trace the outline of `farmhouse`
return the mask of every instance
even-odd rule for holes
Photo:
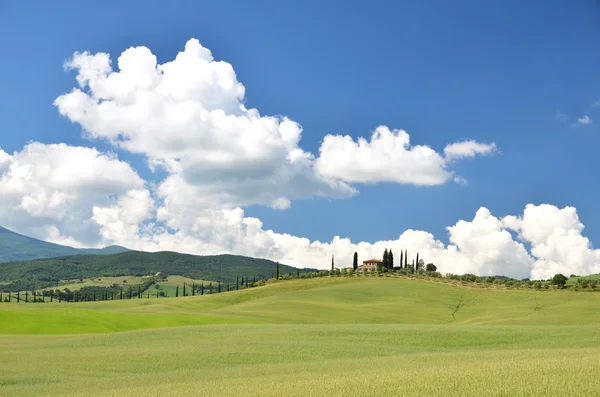
[[[365,260],[362,265],[358,267],[358,271],[370,271],[375,270],[375,271],[383,264],[382,260],[376,259],[368,259],[370,260]]]

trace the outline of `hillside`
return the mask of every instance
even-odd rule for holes
[[[0,227],[0,262],[19,261],[31,260],[41,258],[47,258],[85,254],[93,254],[100,255],[121,253],[127,251],[126,248],[118,246],[111,246],[101,249],[78,249],[70,247],[47,242],[36,239],[19,234],[2,227]]]
[[[600,318],[595,314],[600,303],[600,293],[493,289],[484,289],[465,287],[432,281],[390,277],[326,278],[274,282],[262,287],[211,295],[175,298],[122,300],[71,304],[0,304],[0,333],[101,333],[158,327],[203,324],[394,324],[449,325],[539,326],[600,325]],[[45,327],[44,323],[53,323],[53,328]]]
[[[160,272],[170,275],[179,275],[196,279],[229,282],[234,282],[237,276],[265,278],[271,278],[276,271],[276,263],[269,260],[232,255],[199,256],[169,252],[150,253],[137,251],[128,251],[123,253],[107,255],[82,255],[27,261],[0,263],[0,282],[8,283],[0,286],[0,290],[8,291],[29,290],[56,286],[62,280],[68,280],[108,276],[138,275],[138,276],[154,274]],[[281,274],[303,272],[310,269],[301,270],[281,264],[280,269]]]
[[[197,396],[200,389],[206,395],[313,396],[538,396],[596,395],[600,385],[597,375],[599,346],[597,307],[600,303],[600,292],[546,291],[471,288],[429,280],[389,277],[326,278],[274,282],[262,287],[205,296],[78,303],[0,303],[0,353],[5,370],[0,376],[0,392],[13,396],[109,396],[138,395]]]

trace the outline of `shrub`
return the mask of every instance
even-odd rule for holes
[[[551,282],[552,284],[557,286],[560,288],[564,287],[567,281],[567,277],[562,274],[555,274]]]
[[[464,274],[460,276],[460,281],[463,281],[472,282],[476,281],[477,278],[478,277],[473,274]]]

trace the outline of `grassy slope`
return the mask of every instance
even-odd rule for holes
[[[114,254],[127,251],[127,249],[119,246],[112,246],[101,249],[76,249],[71,247],[50,243],[25,236],[15,233],[0,226],[0,262],[18,261],[22,261],[40,258],[49,258],[63,256],[86,254]]]
[[[133,395],[195,396],[200,391],[209,395],[308,396],[338,395],[351,396],[439,396],[454,395],[467,396],[594,395],[600,387],[598,376],[600,347],[597,310],[600,294],[565,291],[518,291],[463,288],[434,282],[386,278],[292,280],[250,290],[198,297],[50,305],[0,304],[0,333],[20,334],[39,333],[88,333],[84,335],[5,335],[0,338],[0,354],[3,370],[0,374],[0,395],[37,395],[110,396]],[[200,327],[139,329],[188,324],[206,324]],[[232,324],[258,321],[263,324]]]
[[[204,318],[222,318],[226,321],[280,324],[416,324],[547,325],[597,324],[600,320],[596,314],[600,299],[600,294],[568,291],[495,290],[464,288],[435,282],[390,278],[328,278],[322,279],[287,281],[247,290],[211,295],[181,298],[144,299],[70,304],[47,303],[42,305],[0,304],[0,334],[33,334],[88,333],[112,331],[112,317],[118,324],[123,316],[132,320],[119,326],[117,330],[137,329],[162,326],[172,318],[183,316],[192,324],[210,323]],[[155,325],[149,320],[139,324],[134,320],[138,316],[148,316],[157,320]],[[96,320],[90,323],[89,318],[95,316]],[[105,322],[107,326],[98,326]]]

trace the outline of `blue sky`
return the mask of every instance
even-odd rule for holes
[[[427,230],[447,244],[447,227],[462,219],[470,220],[481,206],[498,216],[521,214],[527,203],[575,207],[591,241],[600,241],[600,220],[596,214],[598,187],[597,181],[600,109],[592,106],[600,97],[600,7],[594,1],[505,1],[494,4],[476,1],[364,2],[302,2],[294,5],[271,1],[248,2],[156,1],[108,1],[97,3],[64,0],[53,4],[6,1],[0,3],[0,47],[3,61],[0,65],[0,147],[8,154],[21,150],[28,141],[90,147],[115,152],[132,166],[144,180],[159,183],[163,173],[151,173],[143,156],[120,149],[101,139],[83,139],[81,126],[60,115],[53,100],[75,87],[75,72],[63,70],[63,64],[75,51],[108,52],[114,62],[130,46],[147,46],[161,63],[172,60],[189,38],[197,38],[218,59],[231,63],[246,89],[245,106],[259,109],[262,115],[284,115],[303,125],[301,148],[316,155],[326,134],[368,137],[379,124],[408,131],[412,144],[426,145],[439,152],[449,143],[470,139],[497,145],[497,154],[464,160],[451,168],[469,184],[449,182],[434,187],[385,182],[357,184],[358,196],[340,200],[321,198],[297,200],[284,212],[258,204],[245,206],[245,216],[258,217],[267,229],[327,242],[337,235],[357,241],[393,240],[406,229]],[[588,125],[574,126],[585,114],[593,121]],[[569,120],[557,120],[557,111],[566,114]]]

